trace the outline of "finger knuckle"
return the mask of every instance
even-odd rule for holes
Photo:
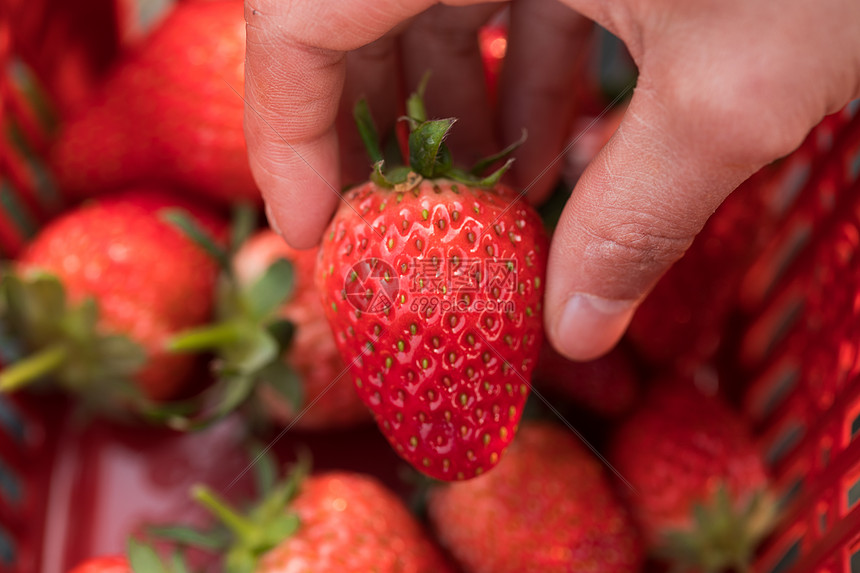
[[[638,214],[631,220],[616,222],[604,221],[592,226],[588,230],[592,240],[588,252],[590,258],[616,267],[621,266],[633,272],[641,273],[645,269],[662,269],[672,264],[683,256],[693,240],[693,236],[687,231],[670,232],[662,231],[666,226],[664,221],[658,221],[654,218]]]

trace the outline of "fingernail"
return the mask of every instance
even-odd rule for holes
[[[266,216],[269,226],[275,233],[283,238],[283,234],[277,223],[277,222],[272,212],[269,204],[266,204],[265,208],[265,212]]]
[[[598,357],[610,350],[618,342],[628,326],[636,307],[636,301],[628,300],[614,300],[583,293],[574,293],[565,304],[556,326],[556,338],[557,350],[569,358],[575,360],[590,360]]]

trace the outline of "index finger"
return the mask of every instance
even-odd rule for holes
[[[339,186],[337,139],[334,124],[345,77],[345,53],[375,41],[401,23],[418,14],[437,2],[427,0],[246,0],[245,7],[247,37],[245,75],[245,133],[252,172],[268,206],[270,222],[294,248],[308,248],[316,243],[339,199]],[[475,0],[456,0],[450,4],[476,4]]]

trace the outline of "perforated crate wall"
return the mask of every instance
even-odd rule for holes
[[[760,444],[776,481],[782,504],[781,525],[764,550],[755,571],[765,573],[860,572],[860,440],[855,439],[860,431],[860,215],[860,117],[856,101],[810,136],[805,157],[795,157],[791,180],[773,188],[776,195],[795,196],[772,237],[745,274],[739,289],[740,311],[746,315],[736,360],[749,382],[743,402],[745,412],[756,428]]]

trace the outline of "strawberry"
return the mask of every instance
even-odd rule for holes
[[[236,538],[225,554],[224,572],[229,573],[263,573],[311,571],[315,573],[344,573],[373,571],[377,573],[445,573],[451,570],[400,500],[372,477],[352,473],[340,472],[305,477],[300,469],[268,494],[264,500],[253,508],[248,516],[239,515],[213,492],[201,485],[193,490],[194,497],[221,519]]]
[[[215,259],[222,261],[222,274],[217,287],[217,303],[212,322],[176,334],[165,344],[170,351],[179,354],[213,352],[215,356],[209,364],[217,382],[187,402],[170,404],[150,413],[177,429],[201,428],[244,406],[257,407],[270,419],[291,427],[315,430],[348,426],[371,418],[349,382],[337,383],[346,373],[316,291],[311,289],[316,256],[314,252],[292,250],[270,230],[248,238],[254,227],[254,212],[245,208],[236,210],[229,251],[213,247]],[[177,221],[190,230],[191,221]]]
[[[294,291],[278,311],[279,316],[290,321],[296,329],[284,358],[297,372],[303,383],[305,401],[309,406],[299,419],[292,405],[269,386],[263,384],[259,389],[262,407],[276,420],[285,425],[292,423],[298,429],[325,429],[354,425],[370,418],[367,410],[344,373],[345,366],[338,352],[331,329],[326,321],[318,293],[314,287],[313,280],[317,256],[316,250],[301,251],[291,248],[274,232],[265,230],[250,238],[239,250],[233,258],[234,271],[240,284],[248,287],[260,278],[277,259],[282,258],[292,262],[294,275]]]
[[[235,0],[179,3],[150,35],[122,59],[91,101],[63,128],[53,153],[53,161],[61,189],[75,196],[87,196],[141,182],[159,181],[180,188],[194,190],[221,202],[244,200],[259,201],[259,192],[252,178],[247,158],[243,130],[243,87],[245,31],[242,2]]]
[[[97,399],[125,390],[118,378],[132,379],[145,397],[156,401],[176,397],[184,390],[195,363],[192,358],[165,353],[164,342],[172,333],[207,320],[212,310],[214,285],[218,264],[194,242],[161,218],[166,208],[180,208],[192,214],[201,227],[218,236],[224,224],[208,211],[160,191],[139,189],[89,203],[69,211],[46,226],[20,256],[13,272],[4,277],[5,304],[1,314],[15,338],[34,354],[11,366],[0,375],[0,389],[11,390],[28,381],[50,373],[64,386],[77,392],[90,388],[89,397]]]
[[[443,141],[455,120],[428,121],[418,92],[408,102],[410,165],[386,171],[376,142],[369,146],[371,157],[377,159],[371,181],[348,191],[323,238],[317,268],[317,285],[337,344],[363,402],[370,408],[385,436],[400,455],[427,475],[441,480],[468,479],[494,467],[513,438],[529,391],[529,381],[542,341],[542,299],[547,240],[538,215],[515,191],[497,182],[510,162],[485,179],[452,167],[450,153]],[[363,117],[359,105],[359,124],[366,142],[376,139],[369,118]],[[479,173],[487,162],[482,162],[471,173]]]
[[[546,342],[543,346],[535,374],[535,383],[542,389],[565,398],[577,405],[601,416],[612,418],[621,416],[629,411],[637,398],[639,383],[636,373],[626,352],[618,346],[605,356],[589,362],[574,362],[562,356]]]
[[[535,423],[523,426],[507,455],[495,471],[467,482],[447,484],[431,492],[428,507],[430,517],[439,538],[461,565],[465,573],[519,573],[527,571],[556,572],[632,573],[638,571],[642,558],[639,536],[628,513],[614,495],[600,463],[565,429],[544,423]]]
[[[619,428],[613,440],[611,459],[617,469],[633,486],[638,494],[631,497],[631,502],[653,552],[686,571],[716,572],[731,569],[741,571],[748,570],[754,549],[771,525],[774,507],[768,496],[768,479],[763,462],[740,418],[719,399],[702,394],[690,383],[674,383],[655,388],[629,420]]]

